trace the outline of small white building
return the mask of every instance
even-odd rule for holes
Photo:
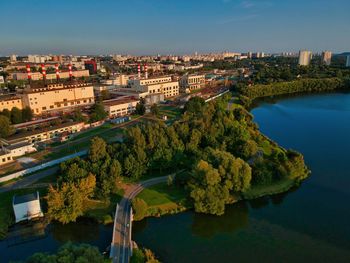
[[[39,192],[34,193],[21,196],[14,196],[13,199],[13,208],[15,216],[15,222],[17,223],[21,221],[30,220],[34,218],[41,217],[43,217],[43,213],[41,209],[40,202]]]

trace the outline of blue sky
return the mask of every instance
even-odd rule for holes
[[[226,50],[242,52],[251,51],[277,52],[284,51],[297,51],[301,49],[309,49],[314,51],[331,50],[335,52],[350,51],[350,0],[39,0],[0,0],[1,15],[0,32],[0,55],[37,53],[92,54],[128,53],[135,54],[163,54],[222,51]]]

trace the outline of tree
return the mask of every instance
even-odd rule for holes
[[[138,198],[134,198],[132,201],[132,205],[134,214],[134,220],[138,221],[143,219],[146,216],[148,207],[147,203],[142,199]]]
[[[172,176],[170,174],[167,179],[167,184],[168,186],[172,186],[173,184],[173,180],[174,180]]]
[[[78,216],[81,216],[83,213],[83,202],[85,198],[76,186],[72,183],[64,183],[56,189],[50,185],[48,193],[46,199],[47,199],[48,211],[47,213],[49,218],[52,220],[56,220],[64,224],[71,222],[75,222]]]
[[[13,127],[11,125],[10,121],[6,116],[0,115],[0,137],[5,138],[12,134],[14,131]]]
[[[108,114],[104,109],[104,108],[103,104],[99,103],[96,103],[92,106],[91,111],[90,118],[90,122],[94,122],[98,121],[103,120],[108,116]]]
[[[220,184],[220,175],[217,169],[215,169],[207,162],[203,160],[200,160],[193,170],[193,176],[194,180],[189,185],[191,189],[190,196],[194,201],[194,207],[196,212],[209,213],[209,214],[222,215],[225,209],[225,205],[228,199],[229,195],[229,190]]]
[[[89,158],[92,162],[96,162],[100,160],[101,159],[105,158],[107,154],[107,150],[106,149],[107,145],[105,141],[102,138],[98,137],[94,137],[91,141],[90,147],[89,150]]]
[[[108,90],[104,90],[102,91],[101,92],[101,98],[102,100],[106,100],[111,99],[111,95],[109,91]]]
[[[10,121],[11,118],[11,113],[8,109],[4,109],[1,113],[0,115],[6,116]]]
[[[184,111],[185,112],[196,114],[202,112],[203,108],[205,104],[205,100],[203,98],[196,96],[197,97],[193,97],[185,104]]]
[[[143,98],[141,98],[139,102],[138,102],[136,106],[135,113],[140,115],[144,115],[146,110],[145,103],[145,99]]]
[[[16,107],[13,107],[11,110],[11,121],[13,124],[17,124],[22,122],[23,121],[22,118],[22,114],[21,110]]]
[[[150,112],[151,110],[151,112],[154,116],[158,116],[160,112],[159,108],[157,104],[153,104],[151,107]]]
[[[77,122],[86,122],[87,120],[87,118],[82,114],[81,110],[76,109],[73,113],[72,115],[72,119]]]
[[[59,248],[58,252],[56,254],[40,253],[36,253],[27,259],[25,263],[56,263],[73,262],[86,263],[90,262],[95,263],[101,263],[105,262],[104,258],[99,251],[97,247],[91,246],[87,244],[83,244],[75,245],[69,242]]]
[[[27,106],[27,108],[26,106],[23,110],[22,108],[22,118],[24,122],[31,121],[33,117],[33,113],[31,109],[29,109],[31,108]]]
[[[48,217],[52,220],[56,220],[64,224],[71,222],[75,222],[77,218],[83,214],[84,208],[84,201],[91,197],[95,189],[96,185],[96,179],[94,175],[90,174],[84,178],[80,179],[75,178],[76,182],[70,181],[61,183],[55,188],[50,184],[48,193],[46,197],[48,208]],[[71,167],[76,167],[74,163]],[[74,172],[77,168],[73,168]]]

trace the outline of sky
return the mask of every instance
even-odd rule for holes
[[[350,50],[350,0],[0,0],[0,55],[16,54],[20,55],[33,54],[87,54],[91,55],[104,54],[134,54],[138,55],[167,54],[190,54],[194,52],[213,52],[230,51],[235,52],[260,51],[270,53],[307,49],[317,52],[324,50],[330,50],[336,53]]]

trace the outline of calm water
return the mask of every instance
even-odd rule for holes
[[[224,216],[219,217],[196,214],[191,212],[160,218],[150,218],[134,224],[133,229],[133,239],[139,244],[152,249],[164,262],[316,262],[350,262],[350,153],[350,94],[329,94],[285,99],[280,100],[276,103],[264,103],[252,111],[263,133],[285,147],[295,149],[303,153],[312,175],[302,186],[287,193],[249,202],[242,202],[228,207]],[[13,245],[14,240],[7,240],[0,242],[0,262],[23,259],[35,252],[42,251],[53,252],[61,245],[68,241],[89,243],[98,246],[102,252],[111,242],[112,226],[101,226],[85,221],[78,224],[60,225],[53,225],[46,229],[46,234],[34,241]]]
[[[279,100],[277,103],[264,103],[252,111],[256,121],[264,133],[284,147],[296,149],[304,154],[307,164],[312,171],[312,176],[297,189],[284,194],[249,202],[242,202],[228,207],[225,215],[221,217],[206,216],[189,212],[173,216],[147,219],[134,225],[134,240],[141,245],[151,248],[165,262],[350,262],[350,125],[350,94],[328,94],[326,95],[306,96]]]

